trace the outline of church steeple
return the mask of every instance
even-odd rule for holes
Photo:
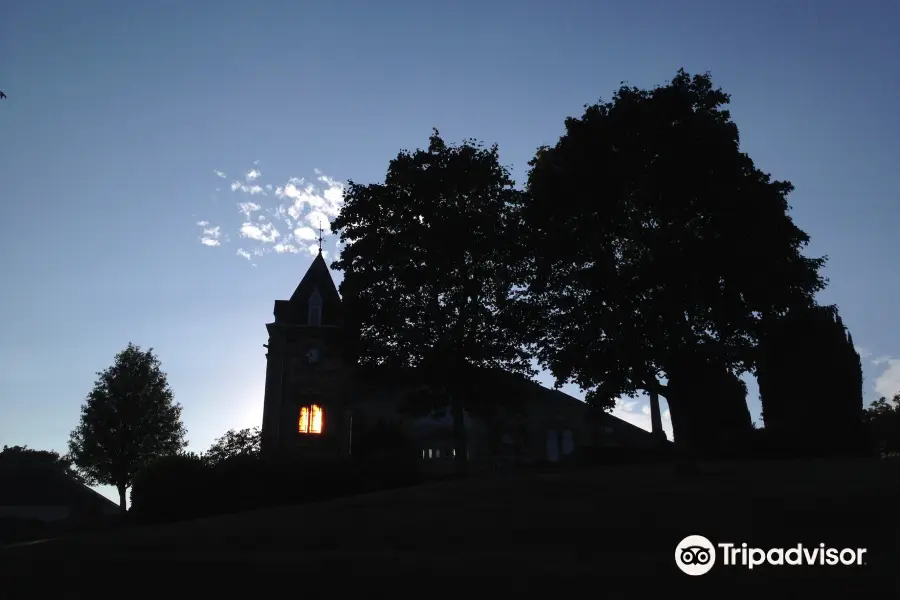
[[[317,326],[333,327],[342,325],[341,300],[321,250],[313,260],[307,271],[288,301],[280,300],[275,302],[275,322],[279,324],[303,326]]]
[[[345,409],[345,386],[349,380],[344,359],[341,306],[341,300],[324,258],[321,247],[289,300],[276,300],[274,309],[275,321],[266,325],[268,333],[266,383],[263,414],[262,441],[263,451],[308,454],[347,454],[350,450],[351,419]]]

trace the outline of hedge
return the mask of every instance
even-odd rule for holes
[[[143,468],[135,479],[131,494],[133,516],[141,522],[173,521],[236,512],[269,506],[317,501],[419,483],[420,477],[416,462],[395,457],[288,460],[265,459],[254,456],[238,456],[212,465],[195,456],[182,455],[157,459]]]

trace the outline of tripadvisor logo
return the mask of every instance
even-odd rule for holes
[[[863,548],[845,548],[841,549],[826,547],[824,543],[816,547],[806,547],[801,544],[787,548],[771,548],[767,550],[751,547],[746,543],[739,544],[725,543],[714,544],[703,536],[691,535],[680,541],[675,550],[675,562],[679,569],[686,574],[693,576],[707,574],[716,563],[718,554],[721,558],[721,564],[725,566],[741,566],[751,570],[755,567],[763,565],[782,566],[860,566],[864,564],[863,557],[867,550]]]
[[[705,537],[698,535],[690,535],[683,539],[677,546],[675,552],[675,558],[676,564],[682,572],[694,576],[706,574],[715,565],[716,553],[714,545]]]

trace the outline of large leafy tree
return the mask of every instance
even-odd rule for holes
[[[112,485],[118,489],[121,509],[126,509],[126,492],[139,468],[151,458],[177,453],[186,446],[185,429],[181,421],[182,406],[174,402],[173,395],[159,361],[151,349],[144,351],[129,342],[128,347],[116,355],[114,364],[98,374],[98,378],[82,407],[79,425],[72,431],[69,442],[70,455],[76,467],[88,483]]]
[[[488,406],[497,401],[488,377],[480,376],[497,367],[520,373],[532,373],[529,360],[523,349],[518,328],[505,307],[511,293],[509,230],[516,220],[523,193],[516,190],[507,169],[500,164],[497,146],[487,148],[472,139],[457,145],[447,145],[435,129],[425,150],[402,151],[390,162],[384,183],[364,185],[350,182],[346,188],[342,210],[332,226],[345,244],[333,268],[344,271],[341,292],[354,345],[353,359],[360,367],[416,369],[422,383],[416,404],[434,409],[450,406],[453,417],[457,467],[464,472],[467,458],[463,412],[489,411]]]
[[[209,464],[218,464],[228,459],[240,456],[259,456],[260,452],[261,436],[259,427],[237,430],[231,429],[217,439],[202,456]]]
[[[863,377],[860,357],[855,348],[852,339],[835,306],[818,306],[807,309],[791,311],[780,317],[765,321],[757,374],[768,440],[786,452],[849,453],[860,451],[863,440]]]
[[[781,314],[792,306],[807,306],[826,283],[818,273],[825,260],[802,255],[808,236],[791,221],[787,197],[793,186],[761,172],[739,147],[738,129],[725,108],[730,96],[714,86],[709,75],[691,75],[681,70],[669,84],[649,90],[621,86],[610,101],[587,106],[582,117],[566,119],[566,132],[555,146],[538,149],[528,179],[529,201],[523,213],[524,226],[520,235],[525,289],[519,300],[525,310],[539,361],[553,373],[558,383],[572,381],[587,391],[588,400],[609,409],[615,397],[645,391],[667,397],[677,441],[690,444],[687,425],[690,399],[663,384],[710,364],[736,373],[753,368],[753,352],[763,314]]]

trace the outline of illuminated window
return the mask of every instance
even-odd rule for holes
[[[322,299],[317,289],[315,290],[311,296],[308,304],[309,308],[308,315],[308,325],[313,326],[320,326],[322,318]]]
[[[433,451],[432,449],[428,449],[428,457],[429,459],[433,458]]]
[[[314,405],[301,407],[299,416],[298,431],[303,434],[321,434],[323,430],[323,411],[321,406],[313,404]]]
[[[435,452],[435,458],[440,458],[440,449],[436,449]]]

